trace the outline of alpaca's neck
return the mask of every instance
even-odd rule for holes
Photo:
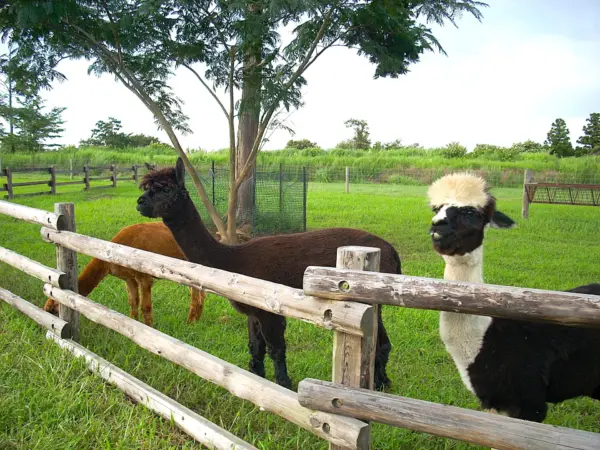
[[[490,317],[472,315],[442,311],[440,315],[440,335],[448,351],[451,355],[467,388],[473,391],[467,372],[468,367],[472,363],[479,352],[485,333],[491,322]],[[443,256],[446,263],[444,274],[444,279],[448,280],[478,283],[483,283],[483,250],[481,246],[472,252],[463,256]]]
[[[184,198],[177,201],[183,202],[182,208],[179,208],[179,214],[173,216],[163,217],[163,222],[170,230],[175,240],[188,261],[217,268],[224,268],[220,262],[220,258],[224,246],[215,240],[202,221],[200,216],[194,204],[188,195]]]
[[[472,252],[461,256],[443,256],[446,263],[444,274],[444,280],[461,281],[477,283],[483,283],[483,246],[480,246]]]

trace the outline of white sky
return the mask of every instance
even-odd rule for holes
[[[515,142],[530,139],[543,142],[554,118],[565,118],[574,144],[589,114],[600,111],[600,0],[489,0],[482,24],[467,15],[459,23],[459,30],[450,25],[434,31],[449,57],[434,53],[426,54],[410,73],[397,79],[373,79],[374,66],[351,50],[339,48],[329,49],[306,73],[308,85],[303,89],[305,106],[291,115],[289,124],[296,132],[295,139],[307,138],[327,149],[352,134],[342,123],[350,117],[366,120],[370,126],[372,140],[390,141],[400,137],[405,145],[416,142],[427,147],[441,146],[456,140],[471,149],[477,142],[508,146]],[[49,106],[65,106],[66,131],[61,144],[75,144],[87,137],[97,121],[113,116],[122,121],[124,131],[154,135],[168,143],[166,135],[156,129],[151,115],[136,97],[109,76],[98,78],[88,74],[85,61],[65,61],[58,67],[69,79],[45,95]],[[225,118],[212,98],[188,71],[178,71],[171,83],[177,94],[185,100],[184,112],[189,115],[193,134],[180,137],[184,147],[211,150],[226,147],[228,136]],[[273,134],[265,149],[283,148],[290,137],[284,130]]]

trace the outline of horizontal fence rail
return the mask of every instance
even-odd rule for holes
[[[384,304],[412,308],[455,312],[524,320],[539,320],[571,325],[600,327],[600,296],[497,285],[469,283],[428,278],[310,266],[305,271],[303,287],[305,294],[333,300],[352,300],[373,304]]]
[[[229,299],[292,318],[303,320],[321,327],[360,336],[364,335],[365,330],[369,331],[372,323],[373,310],[371,306],[359,303],[327,301],[304,295],[302,290],[217,269],[113,243],[71,232],[59,232],[43,227],[41,233],[44,240],[55,243],[80,253],[136,270],[140,272],[202,290],[210,290]]]
[[[0,261],[10,265],[20,270],[25,273],[54,286],[64,288],[66,281],[66,274],[56,269],[48,267],[40,263],[3,247],[0,247]]]
[[[587,450],[600,448],[600,434],[567,428],[547,425],[493,414],[392,395],[356,388],[349,388],[339,384],[311,379],[305,379],[299,383],[298,395],[301,405],[319,410],[386,424],[455,439],[498,449],[540,449]]]
[[[266,411],[270,411],[332,443],[351,449],[362,448],[368,427],[366,423],[353,419],[310,410],[299,405],[296,393],[185,343],[71,291],[58,289],[46,283],[44,287],[44,294],[80,313],[90,320],[125,336],[141,347],[181,366],[201,377],[224,388],[237,397],[250,401]]]
[[[69,323],[55,316],[32,304],[26,300],[7,290],[0,287],[0,299],[29,317],[37,323],[47,329],[51,332],[55,333],[62,338],[69,338],[71,334]]]
[[[47,332],[46,337],[77,357],[84,358],[90,371],[96,374],[109,383],[115,386],[137,402],[141,403],[167,420],[172,421],[182,430],[202,444],[218,450],[229,450],[233,449],[254,450],[258,449],[175,401],[95,354],[89,350],[71,340],[61,339],[51,332]]]
[[[0,201],[0,214],[4,214],[24,221],[37,224],[56,230],[60,230],[65,228],[66,223],[65,219],[62,215],[46,211],[1,200]]]

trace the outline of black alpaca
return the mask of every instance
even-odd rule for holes
[[[343,228],[326,229],[317,231],[257,238],[241,245],[229,246],[217,242],[206,229],[184,185],[185,171],[182,160],[178,159],[176,167],[152,171],[145,175],[140,185],[145,192],[139,197],[137,209],[143,216],[155,218],[159,216],[170,230],[186,258],[192,262],[301,289],[305,270],[309,265],[324,266],[335,266],[337,248],[348,245],[376,247],[381,249],[381,272],[401,274],[400,258],[392,245],[375,235],[359,230]],[[236,310],[248,316],[249,350],[251,355],[250,372],[265,377],[264,358],[267,349],[274,362],[276,383],[289,388],[291,384],[287,371],[285,334],[286,323],[285,317],[237,302],[230,301]],[[375,386],[380,389],[391,384],[385,371],[391,347],[380,313],[378,319],[378,330],[375,369]]]
[[[564,326],[555,324],[496,318],[450,312],[440,312],[440,334],[467,388],[477,395],[483,407],[520,419],[542,422],[547,414],[547,402],[555,403],[581,395],[600,400],[600,329]],[[452,174],[438,179],[429,189],[429,198],[435,214],[430,229],[433,247],[446,261],[444,278],[450,280],[483,283],[483,239],[487,224],[496,228],[512,228],[514,221],[496,209],[495,199],[490,195],[483,179],[469,174]],[[572,288],[569,292],[600,295],[600,284],[591,284]]]

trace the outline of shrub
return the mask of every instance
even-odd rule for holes
[[[315,181],[324,183],[328,183],[331,182],[331,176],[329,168],[325,167],[324,167],[317,169],[315,173]]]
[[[303,139],[301,140],[289,140],[287,143],[285,148],[288,148],[301,150],[309,148],[318,148],[318,146],[316,142],[311,142],[311,141],[307,139]]]
[[[447,158],[459,158],[464,157],[467,153],[466,147],[457,142],[453,142],[444,147],[441,151],[442,155]]]

